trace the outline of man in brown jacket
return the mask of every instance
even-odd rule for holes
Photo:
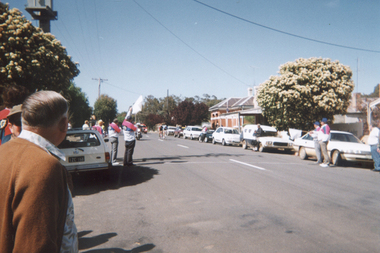
[[[66,159],[56,146],[65,138],[68,122],[68,105],[66,100],[58,93],[51,91],[40,91],[27,98],[22,106],[22,131],[19,137],[0,146],[0,252],[4,253],[13,252],[78,252],[78,245],[77,232],[74,222],[73,204],[70,191],[67,182],[67,171],[60,163],[58,159]]]

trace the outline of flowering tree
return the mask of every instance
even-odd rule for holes
[[[1,88],[14,84],[25,86],[31,91],[48,89],[61,92],[65,95],[70,86],[70,81],[79,74],[78,65],[71,61],[71,57],[67,55],[66,49],[61,44],[51,33],[45,33],[40,29],[33,26],[30,21],[26,20],[18,9],[9,9],[8,5],[0,2],[0,72]]]
[[[280,76],[271,76],[270,79],[261,84],[258,91],[257,101],[263,110],[263,114],[271,125],[275,126],[280,130],[286,130],[289,128],[306,129],[310,129],[315,121],[325,118],[332,119],[334,114],[344,114],[346,112],[354,85],[351,79],[352,73],[350,68],[341,64],[337,61],[332,62],[330,59],[314,58],[306,59],[301,58],[293,62],[289,62],[280,66]]]

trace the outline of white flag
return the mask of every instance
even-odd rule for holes
[[[143,98],[141,94],[140,96],[136,101],[132,107],[132,114],[136,114],[142,110]]]

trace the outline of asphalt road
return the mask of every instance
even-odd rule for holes
[[[79,234],[79,245],[81,252],[111,253],[128,252],[174,253],[191,252],[281,252],[288,253],[306,252],[337,253],[380,252],[380,174],[358,166],[322,168],[310,160],[304,161],[293,155],[280,153],[261,153],[236,147],[208,144],[170,137],[163,141],[158,139],[158,134],[146,134],[136,145],[134,159],[137,166],[128,168],[114,167],[110,172],[91,172],[73,175],[74,191],[75,220]],[[122,163],[124,149],[122,135],[118,157]]]

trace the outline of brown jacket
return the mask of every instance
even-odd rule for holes
[[[0,253],[17,252],[47,252],[51,253],[60,251],[66,216],[68,199],[67,178],[65,169],[56,158],[40,147],[24,139],[18,138],[0,146]]]

